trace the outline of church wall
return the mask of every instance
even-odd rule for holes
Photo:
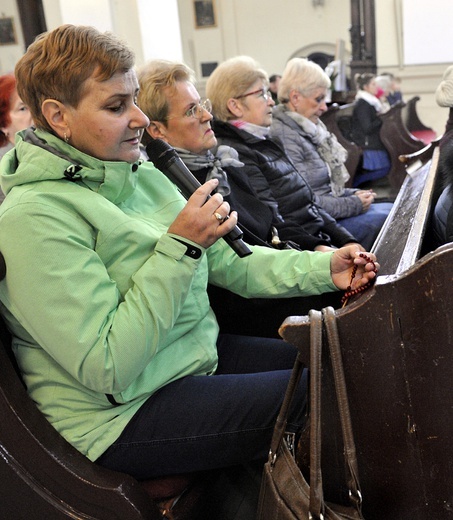
[[[194,0],[177,0],[179,15],[183,59],[195,70],[202,94],[208,72],[203,77],[202,64],[207,71],[211,65],[239,54],[252,55],[270,74],[282,71],[288,59],[316,50],[334,52],[338,40],[343,40],[347,57],[351,51],[349,30],[350,26],[350,0],[323,0],[324,5],[315,7],[312,0],[283,0],[276,2],[261,0],[214,0],[216,19],[215,27],[195,28]],[[378,72],[387,71],[392,72],[401,78],[405,99],[418,95],[421,99],[417,107],[420,118],[424,124],[432,127],[441,134],[449,111],[436,106],[434,92],[448,63],[427,64],[405,66],[402,29],[402,6],[405,0],[375,0],[377,35],[376,34]],[[156,16],[143,16],[140,10],[141,0],[109,0],[109,12],[105,15],[111,18],[113,30],[136,50],[138,66],[152,53],[149,46],[152,41],[153,27],[169,27],[165,33],[170,40],[174,24],[156,8],[152,11]],[[0,45],[0,74],[11,71],[25,49],[15,0],[2,0],[2,16],[11,16],[15,19],[17,45]],[[62,23],[61,7],[66,0],[43,0],[48,27],[52,28]],[[453,3],[448,0],[433,0],[439,2],[446,1],[445,16],[453,16]],[[165,36],[156,36],[160,45],[165,44]],[[145,26],[149,32],[144,39],[141,34]]]
[[[219,62],[239,54],[252,55],[270,74],[281,72],[287,60],[296,55],[303,56],[297,51],[309,48],[335,48],[338,39],[344,40],[347,54],[351,52],[350,35],[350,0],[324,0],[324,6],[314,7],[310,0],[282,0],[278,3],[255,0],[215,0],[217,26],[212,28],[195,28],[193,0],[178,0],[184,59],[195,71],[199,79],[199,87],[202,92],[205,82],[201,70],[201,63]],[[389,71],[400,77],[405,100],[417,94],[421,98],[417,106],[419,117],[424,124],[442,134],[449,110],[438,107],[434,98],[434,92],[448,63],[405,66],[402,29],[402,0],[376,0],[375,4],[376,16],[376,39],[378,72]],[[449,9],[453,18],[453,3]]]

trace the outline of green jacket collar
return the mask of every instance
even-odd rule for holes
[[[16,137],[16,146],[4,158],[1,164],[0,173],[1,187],[7,194],[14,186],[49,180],[66,180],[83,184],[93,191],[97,192],[112,202],[118,204],[129,198],[135,189],[141,160],[133,164],[117,161],[102,161],[81,152],[47,131],[28,129],[19,133]]]

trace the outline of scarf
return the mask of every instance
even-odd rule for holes
[[[236,127],[248,132],[249,133],[260,139],[265,139],[269,133],[270,128],[257,125],[241,120],[230,120],[229,123]]]
[[[326,164],[328,169],[332,194],[337,197],[342,196],[345,190],[345,184],[350,177],[348,172],[344,164],[347,158],[347,152],[343,146],[339,143],[335,135],[329,132],[324,124],[320,119],[316,124],[295,111],[286,110],[285,113],[299,125],[308,139],[315,145],[320,156]]]
[[[377,97],[366,91],[362,90],[358,90],[358,91],[355,97],[356,100],[361,99],[362,99],[367,102],[375,108],[377,113],[379,113],[383,112],[383,106],[381,102]]]
[[[206,177],[206,181],[214,178],[218,179],[219,183],[216,192],[220,193],[223,197],[227,196],[232,192],[228,180],[227,174],[223,169],[231,166],[236,167],[241,167],[245,164],[238,160],[238,154],[236,150],[226,145],[220,145],[217,149],[215,155],[209,150],[205,155],[200,155],[181,149],[176,150],[181,159],[192,172],[206,168],[211,168]]]

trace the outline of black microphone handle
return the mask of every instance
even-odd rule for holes
[[[202,185],[199,182],[183,162],[174,149],[170,148],[158,157],[159,160],[155,162],[156,167],[164,173],[180,190],[183,196],[187,199]],[[241,258],[253,253],[242,239],[243,232],[237,225],[229,232],[222,237],[227,243]]]

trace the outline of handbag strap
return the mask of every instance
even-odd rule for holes
[[[340,416],[344,447],[344,454],[346,466],[346,475],[349,492],[349,498],[353,506],[360,511],[362,499],[360,488],[357,459],[356,450],[353,433],[345,378],[337,324],[335,310],[331,307],[327,307],[322,310],[327,335],[334,378],[337,400]]]
[[[335,312],[332,307],[326,307],[322,312],[311,310],[309,314],[310,318],[310,504],[309,508],[312,519],[323,519],[324,511],[324,504],[321,461],[321,445],[322,441],[321,424],[322,359],[322,326],[324,322],[329,347],[343,438],[346,469],[346,475],[350,501],[358,512],[361,508],[361,496],[358,475],[358,468],[348,400]]]
[[[309,385],[310,393],[310,499],[309,509],[313,518],[317,519],[321,518],[324,507],[321,462],[321,408],[322,352],[322,312],[313,309],[309,311],[310,323],[310,369],[309,373],[310,381]]]
[[[313,309],[309,311],[310,325],[310,404],[310,514],[313,519],[323,518],[324,508],[321,462],[321,398],[322,376],[322,326],[324,321],[329,345],[342,430],[347,474],[347,483],[349,487],[349,495],[351,502],[359,512],[361,507],[361,499],[356,452],[353,435],[348,401],[335,312],[332,307],[327,307],[321,312]],[[304,367],[299,353],[298,353],[276,422],[273,433],[268,459],[271,466],[274,464],[284,437],[290,407]]]
[[[291,374],[285,394],[285,396],[276,421],[271,442],[269,454],[269,461],[272,466],[275,463],[276,457],[284,437],[290,407],[300,379],[304,366],[300,357],[300,353],[298,353]]]

